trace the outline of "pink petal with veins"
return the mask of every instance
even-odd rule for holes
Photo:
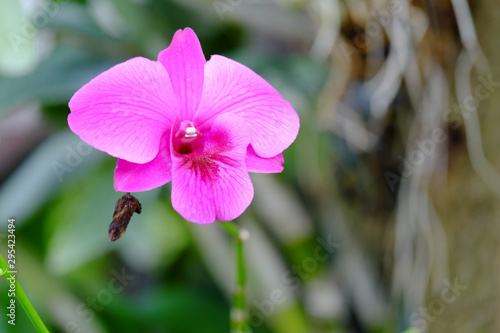
[[[138,57],[117,65],[102,73],[78,90],[70,100],[69,105],[71,112],[68,117],[69,127],[84,141],[90,145],[111,155],[135,163],[142,163],[149,162],[158,155],[160,140],[164,133],[170,129],[171,124],[177,113],[178,105],[177,100],[173,92],[167,72],[160,63],[143,58]]]
[[[246,162],[246,168],[248,172],[263,173],[279,173],[283,171],[283,167],[284,159],[281,153],[273,157],[269,158],[263,158],[257,155],[250,144],[247,149]]]
[[[257,155],[266,158],[271,158],[283,152],[296,138],[299,128],[299,119],[289,102],[283,99],[279,93],[261,77],[245,66],[223,56],[215,55],[205,64],[205,75],[202,99],[194,119],[200,128],[210,125],[217,115],[225,113],[234,113],[243,118],[251,126],[251,144]]]
[[[158,61],[163,64],[169,75],[175,94],[180,102],[180,107],[179,114],[182,119],[191,120],[197,109],[201,98],[203,86],[205,60],[200,43],[196,35],[192,29],[188,28],[183,30],[179,30],[175,33],[172,41],[169,47],[159,53]]]
[[[114,186],[116,191],[127,192],[131,192],[146,191],[164,185],[171,181],[172,177],[172,163],[170,153],[170,136],[168,132],[162,139],[158,155],[151,161],[143,164],[132,163],[122,159],[118,159],[114,177]]]

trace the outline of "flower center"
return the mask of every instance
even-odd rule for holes
[[[173,146],[175,151],[180,154],[190,154],[196,152],[203,152],[204,140],[200,131],[198,131],[193,122],[186,120],[182,122],[173,139]]]

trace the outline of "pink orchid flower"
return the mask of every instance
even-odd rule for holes
[[[253,186],[248,172],[275,173],[283,171],[283,152],[296,138],[299,128],[299,119],[292,107],[270,84],[244,65],[219,55],[213,55],[209,61],[205,60],[199,40],[193,30],[187,28],[176,32],[169,47],[159,53],[158,61],[137,57],[117,65],[97,76],[75,93],[69,103],[70,113],[68,117],[69,126],[84,142],[118,159],[114,180],[116,191],[133,192],[150,190],[172,181],[172,206],[186,220],[202,224],[233,220],[244,212],[253,199]]]

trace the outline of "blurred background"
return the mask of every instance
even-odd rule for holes
[[[170,206],[170,185],[134,195],[142,202],[142,214],[134,215],[125,237],[111,244],[106,235],[116,201],[122,194],[113,190],[113,172],[116,160],[80,141],[67,127],[68,101],[77,89],[103,71],[136,55],[156,60],[158,52],[168,46],[175,31],[190,26],[198,35],[207,59],[213,54],[221,54],[241,62],[265,78],[294,106],[302,122],[297,140],[285,153],[284,173],[268,175],[252,174],[256,195],[250,208],[234,222],[251,232],[246,247],[250,323],[255,333],[387,332],[500,332],[500,182],[499,127],[500,79],[500,2],[489,0],[267,0],[65,0],[1,0],[0,5],[0,254],[7,257],[7,218],[16,218],[16,265],[20,283],[51,332],[229,332],[230,297],[234,283],[233,246],[219,224],[203,226],[184,221]],[[18,302],[15,327],[7,323],[8,284],[0,281],[0,332],[35,332]]]

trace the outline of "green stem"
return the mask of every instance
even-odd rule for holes
[[[47,329],[23,290],[17,280],[15,274],[11,273],[9,268],[6,262],[0,253],[0,276],[4,276],[8,284],[11,282],[7,279],[15,279],[15,294],[19,302],[22,306],[28,317],[29,317],[37,332],[49,333],[48,329]]]
[[[236,287],[233,296],[231,308],[231,333],[250,333],[251,329],[247,321],[248,319],[248,315],[246,305],[246,297],[245,293],[246,283],[246,269],[243,252],[243,243],[248,237],[248,230],[240,230],[234,223],[228,222],[221,222],[221,225],[231,237],[233,237],[235,245],[236,257],[236,267],[237,271],[236,278]]]

